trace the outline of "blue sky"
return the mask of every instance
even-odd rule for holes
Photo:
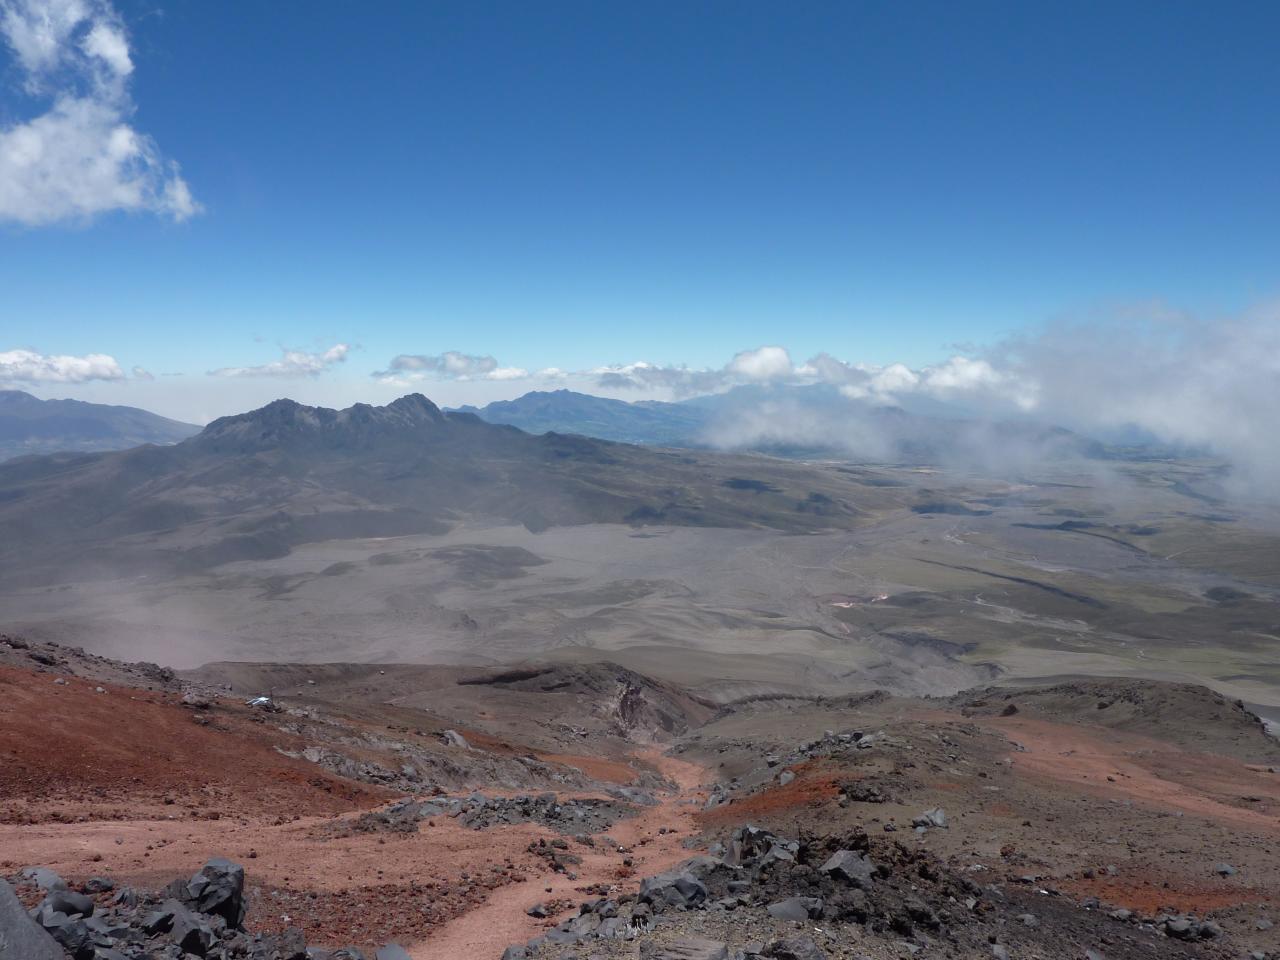
[[[14,165],[15,136],[70,90],[102,101],[156,150],[152,187],[185,182],[191,204],[158,197],[67,212],[22,184],[0,192],[0,350],[70,358],[102,353],[117,361],[123,377],[40,374],[66,365],[12,365],[10,383],[33,392],[135,403],[199,420],[284,394],[333,402],[394,397],[409,379],[373,377],[400,355],[433,357],[447,351],[495,359],[499,369],[586,371],[638,361],[720,369],[739,351],[781,344],[798,363],[824,352],[851,363],[925,368],[1063,317],[1095,320],[1157,304],[1203,317],[1236,316],[1274,300],[1280,287],[1280,57],[1280,6],[1264,3],[565,3],[265,4],[87,2],[88,15],[62,41],[76,51],[96,24],[127,42],[129,71],[85,52],[33,75],[12,37],[0,53],[0,177]],[[434,369],[416,388],[450,403],[509,396],[543,385],[541,378],[450,377]],[[346,343],[343,361],[260,370],[288,350],[315,355]],[[0,9],[25,16],[72,0],[0,0]]]

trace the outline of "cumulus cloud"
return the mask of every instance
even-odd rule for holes
[[[58,383],[83,383],[95,380],[125,380],[124,371],[115,358],[107,354],[65,355],[47,355],[28,350],[13,350],[0,353],[0,383],[17,384]]]
[[[107,0],[0,0],[0,34],[16,58],[27,94],[48,104],[42,114],[0,129],[0,219],[32,226],[87,219],[109,211],[152,212],[183,221],[201,211],[176,163],[164,157],[153,140],[130,125],[134,108],[127,84],[134,69],[124,25]]]
[[[683,366],[664,366],[642,361],[632,363],[601,366],[588,371],[600,388],[615,390],[622,389],[648,391],[656,390],[668,392],[677,398],[716,392],[728,385],[723,370],[693,369]]]
[[[295,378],[315,377],[336,364],[345,362],[350,351],[350,345],[339,343],[322,352],[312,352],[284,349],[281,358],[258,366],[226,367],[209,371],[209,375],[220,377],[250,377]]]
[[[517,367],[504,367],[491,355],[470,355],[455,351],[447,351],[438,355],[402,354],[394,357],[386,370],[378,371],[373,374],[375,378],[385,383],[402,385],[431,379],[442,380],[481,380],[504,381],[525,379],[531,376],[527,370]]]
[[[794,368],[789,353],[785,348],[777,346],[765,346],[754,350],[747,350],[737,353],[725,368],[728,373],[753,381],[770,381],[788,378],[794,375]]]
[[[971,404],[987,402],[998,405],[1008,402],[1025,411],[1035,406],[1035,384],[1014,371],[997,369],[988,359],[955,356],[935,365],[913,369],[904,364],[875,365],[841,360],[828,353],[821,353],[800,364],[794,363],[787,349],[779,346],[765,346],[736,353],[722,368],[691,369],[685,366],[664,366],[645,362],[599,367],[589,372],[601,389],[662,390],[678,398],[718,392],[747,384],[780,385],[828,384],[837,387],[847,398],[891,405],[913,394],[943,401],[956,400]]]

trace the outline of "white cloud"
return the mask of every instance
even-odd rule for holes
[[[383,383],[405,385],[431,379],[438,380],[480,380],[503,381],[526,379],[530,376],[528,371],[519,367],[502,367],[494,357],[489,355],[470,355],[455,351],[448,351],[437,355],[407,354],[398,355],[392,359],[387,370],[374,372],[373,376]]]
[[[737,353],[725,368],[730,375],[737,375],[752,381],[769,381],[790,378],[795,372],[789,353],[785,348],[777,346],[766,346],[753,350],[747,350]]]
[[[119,363],[112,356],[104,354],[89,354],[81,356],[65,355],[46,355],[27,350],[13,350],[0,353],[0,383],[82,383],[95,380],[123,380],[125,375]]]
[[[13,49],[27,76],[27,89],[38,90],[40,77],[58,67],[66,51],[71,34],[89,15],[87,4],[81,0],[50,0],[40,3],[21,0],[6,0],[0,7],[0,31]]]
[[[647,390],[665,391],[676,397],[685,397],[716,392],[724,388],[726,383],[723,371],[707,369],[692,369],[682,366],[664,366],[641,361],[628,364],[613,364],[594,368],[589,372],[599,387],[607,389]]]
[[[528,378],[529,374],[527,370],[517,367],[500,367],[491,371],[485,375],[487,379],[499,381],[508,380],[518,380]]]
[[[0,0],[0,31],[22,69],[27,93],[50,101],[45,113],[0,129],[0,218],[31,226],[88,219],[108,211],[153,212],[182,221],[201,211],[175,162],[164,158],[153,140],[130,125],[133,109],[127,82],[134,69],[123,24],[107,0]]]
[[[125,76],[131,73],[133,69],[126,38],[120,29],[107,23],[96,21],[80,45],[86,55],[102,59],[118,76]]]
[[[521,368],[500,366],[494,357],[450,353],[434,356],[400,355],[379,375],[387,383],[402,384],[424,380],[531,380],[552,383],[575,381],[612,393],[629,392],[667,400],[721,392],[743,385],[786,386],[829,385],[864,408],[900,405],[931,415],[960,415],[978,423],[1031,417],[1102,438],[1125,436],[1132,428],[1171,444],[1212,450],[1233,462],[1241,479],[1273,476],[1280,471],[1280,445],[1274,441],[1274,411],[1280,410],[1280,305],[1231,319],[1208,321],[1158,311],[1130,317],[1108,317],[1104,323],[1049,326],[978,351],[916,368],[899,362],[881,365],[842,360],[823,352],[797,365],[783,346],[767,346],[739,352],[717,369],[634,361],[572,371],[551,367],[530,374]],[[850,438],[850,450],[876,451],[879,422],[836,405],[804,404],[782,391],[757,392],[735,409],[740,420],[725,426],[730,445],[747,437],[811,443],[824,434]],[[1010,442],[1005,434],[971,430],[965,441],[994,448]]]
[[[155,377],[151,372],[140,366],[134,365],[131,372],[133,379],[144,381],[154,381]]]
[[[1280,409],[1280,306],[1268,306],[1236,318],[1208,320],[1160,312],[1090,324],[1058,324],[1002,344],[991,352],[992,366],[1010,382],[1030,385],[1028,408],[1044,419],[1083,429],[1138,427],[1166,442],[1204,447],[1230,459],[1245,479],[1267,484],[1280,468],[1280,444],[1275,443],[1275,412]]]
[[[256,366],[219,368],[209,372],[210,376],[225,377],[252,377],[293,378],[314,377],[336,364],[345,362],[350,351],[349,344],[340,343],[322,352],[312,352],[284,349],[280,359]]]

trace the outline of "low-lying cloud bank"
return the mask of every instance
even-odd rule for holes
[[[461,390],[475,403],[530,390],[562,387],[639,399],[679,400],[747,387],[739,402],[722,404],[709,440],[727,448],[773,445],[839,448],[866,458],[890,457],[906,442],[900,408],[931,424],[939,439],[951,432],[950,447],[974,450],[973,465],[1030,463],[1036,456],[1069,455],[1081,442],[1038,427],[1061,426],[1102,441],[1153,440],[1175,448],[1209,451],[1230,461],[1237,480],[1263,490],[1280,468],[1280,444],[1274,440],[1276,411],[1280,411],[1280,307],[1211,322],[1171,313],[1048,326],[989,347],[924,367],[854,363],[824,352],[799,362],[782,346],[770,345],[737,353],[719,368],[701,368],[640,362],[571,370],[550,368],[535,371],[504,365],[494,356],[456,352],[399,354],[373,375],[375,395],[336,375],[354,349],[343,343],[315,351],[284,349],[278,358],[263,364],[212,369],[205,382],[292,380],[311,402],[385,401],[408,389],[419,389],[446,404]],[[14,348],[0,354],[0,385],[120,383],[135,391],[152,377],[143,367],[128,368],[109,354],[55,355]],[[216,404],[215,414],[238,411],[262,394],[243,383]],[[806,396],[778,387],[816,387]],[[205,389],[188,382],[183,391]]]
[[[1237,318],[1211,321],[1159,311],[1089,323],[1055,323],[984,349],[916,369],[900,363],[877,365],[843,360],[825,352],[798,363],[784,346],[769,345],[736,353],[722,368],[701,368],[636,361],[571,372],[551,370],[534,373],[500,365],[496,358],[446,354],[434,357],[402,355],[376,377],[403,384],[425,380],[514,379],[529,381],[530,389],[565,384],[643,399],[684,399],[753,384],[763,389],[748,404],[734,406],[733,417],[722,417],[713,441],[728,448],[776,443],[838,446],[866,456],[886,455],[891,447],[884,417],[850,416],[848,405],[803,403],[768,387],[825,385],[862,407],[900,407],[932,415],[969,418],[980,423],[1032,421],[1062,426],[1105,440],[1150,439],[1175,447],[1210,451],[1231,461],[1239,475],[1256,481],[1280,469],[1280,445],[1273,437],[1280,404],[1280,307],[1267,307]],[[1014,446],[1010,429],[988,429],[972,443],[985,443],[991,456]]]
[[[1041,418],[1092,431],[1136,427],[1165,442],[1210,449],[1230,459],[1238,468],[1259,478],[1280,469],[1280,444],[1276,440],[1276,422],[1280,404],[1280,308],[1272,307],[1238,319],[1209,322],[1174,315],[1109,324],[1052,326],[1037,335],[1013,339],[992,351],[992,362],[1016,379],[1034,385],[1033,411]]]

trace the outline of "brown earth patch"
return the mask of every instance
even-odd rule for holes
[[[1212,911],[1249,904],[1274,904],[1277,898],[1270,892],[1227,884],[1195,886],[1173,884],[1152,873],[1148,876],[1119,878],[1103,877],[1063,881],[1058,884],[1060,889],[1075,898],[1096,897],[1105,905],[1129,909],[1143,916],[1154,916],[1162,912],[1191,913],[1203,916]]]
[[[591,757],[568,754],[554,754],[540,753],[535,755],[543,761],[577,769],[590,778],[604,782],[619,784],[628,784],[637,780],[637,771],[626,762],[599,757]]]
[[[341,779],[302,761],[284,756],[274,748],[299,749],[303,744],[240,705],[219,704],[208,727],[194,723],[192,710],[182,706],[176,695],[71,678],[57,685],[51,675],[0,666],[0,822],[36,822],[42,819],[79,819],[128,804],[137,817],[146,808],[163,808],[166,816],[285,816],[329,814],[374,806],[394,796],[390,792]]]
[[[742,821],[752,817],[763,817],[795,810],[821,806],[839,795],[842,783],[848,780],[848,776],[827,772],[825,766],[818,761],[809,761],[789,768],[797,777],[786,786],[778,785],[697,814],[697,820],[704,827]]]
[[[1259,770],[1231,757],[1210,755],[1179,748],[1146,736],[1112,730],[1095,731],[1077,726],[1024,717],[990,718],[981,722],[1021,744],[1026,749],[1011,754],[1014,771],[1070,785],[1089,795],[1130,799],[1154,808],[1189,813],[1227,825],[1280,834],[1280,777]]]

